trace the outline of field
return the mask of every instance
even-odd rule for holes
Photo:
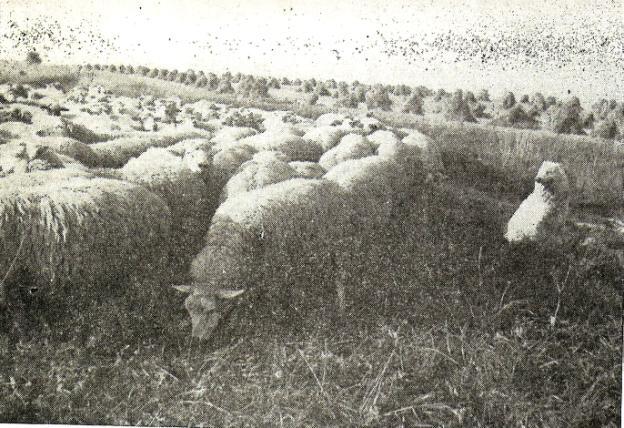
[[[0,107],[22,112],[0,123],[2,182],[16,187],[16,192],[0,193],[4,245],[0,275],[23,293],[4,310],[0,413],[0,422],[187,426],[544,426],[618,426],[621,413],[623,241],[620,231],[606,227],[624,216],[624,148],[608,139],[445,120],[437,115],[421,115],[376,109],[337,107],[328,96],[311,106],[302,100],[308,95],[287,87],[269,89],[269,96],[240,97],[238,82],[232,94],[134,74],[53,69],[45,83],[66,82],[61,88],[29,86],[29,94]],[[342,114],[349,132],[371,136],[347,122],[373,120],[400,137],[416,131],[428,136],[441,161],[440,169],[414,186],[399,178],[389,197],[395,204],[381,226],[371,211],[359,212],[359,221],[374,223],[368,235],[356,227],[347,247],[336,246],[336,254],[344,257],[344,301],[339,305],[331,285],[332,272],[320,271],[325,254],[308,255],[296,236],[257,263],[253,278],[259,282],[230,308],[208,341],[190,337],[192,324],[184,305],[186,295],[170,287],[190,281],[189,266],[219,222],[209,222],[216,208],[235,196],[220,193],[229,178],[255,166],[251,153],[226,174],[217,164],[219,152],[246,141],[262,152],[279,138],[219,142],[228,128],[254,128],[246,135],[294,132],[297,138],[316,128],[326,113]],[[591,237],[573,228],[554,242],[511,245],[502,237],[508,220],[533,187],[537,170],[544,160],[561,162],[571,178],[569,223],[593,223]],[[45,257],[28,259],[30,239],[11,237],[27,227],[5,220],[15,213],[4,208],[16,195],[32,194],[34,219],[64,239],[43,241],[64,254],[63,260],[44,267]],[[83,206],[60,209],[66,216],[56,223],[38,211],[47,195],[60,205],[67,191],[86,196]],[[110,273],[119,259],[100,248],[94,236],[118,246],[126,268]],[[125,179],[133,184],[112,196],[94,184]],[[301,141],[293,137],[279,148],[293,161],[310,154],[294,150]],[[26,76],[3,71],[0,82],[33,84]],[[420,175],[423,164],[406,163],[400,173]],[[172,219],[168,236],[151,213]],[[299,256],[319,261],[299,273]],[[41,276],[59,288],[48,293],[36,280]],[[57,155],[44,157],[32,145],[46,145]],[[48,273],[67,261],[70,266],[60,277]],[[90,206],[110,215],[111,222],[103,224]],[[67,108],[57,115],[42,107],[55,104]],[[82,251],[94,255],[81,272]],[[95,229],[74,233],[83,223]],[[130,223],[129,217],[141,215],[147,219]],[[76,242],[71,250],[56,242]],[[85,212],[73,223],[72,211]],[[33,171],[41,163],[51,170]],[[589,237],[599,244],[581,245]],[[26,151],[13,152],[21,141]]]

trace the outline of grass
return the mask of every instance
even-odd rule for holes
[[[179,295],[157,293],[143,322],[127,296],[118,300],[103,298],[93,306],[110,314],[120,304],[122,317],[100,327],[100,331],[124,330],[130,337],[82,347],[76,339],[63,342],[23,342],[10,365],[2,373],[0,419],[7,422],[103,423],[107,424],[244,426],[618,426],[620,406],[622,269],[611,260],[587,264],[587,255],[564,249],[511,249],[501,239],[502,222],[513,210],[513,204],[451,181],[413,195],[402,218],[389,229],[387,237],[371,245],[366,256],[377,262],[361,267],[350,280],[346,315],[338,316],[328,304],[330,296],[311,296],[306,302],[247,301],[235,310],[212,343],[197,344],[188,340],[188,326]],[[566,283],[561,294],[556,286]]]
[[[463,158],[476,157],[489,167],[496,167],[514,181],[513,187],[526,193],[530,192],[534,176],[542,162],[546,160],[561,162],[571,177],[575,189],[572,204],[597,207],[621,213],[624,208],[624,149],[611,141],[584,136],[566,135],[555,134],[547,131],[521,130],[463,123],[431,121],[413,116],[393,113],[376,112],[375,115],[392,126],[414,128],[430,136],[440,144],[443,150],[463,154]]]

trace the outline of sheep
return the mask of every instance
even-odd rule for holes
[[[570,187],[568,177],[560,163],[545,161],[540,167],[536,176],[534,190],[520,205],[509,221],[505,237],[509,242],[532,241],[547,239],[559,233],[567,217]]]
[[[100,167],[115,168],[119,168],[126,164],[131,158],[139,156],[151,147],[166,147],[171,146],[181,141],[192,138],[211,138],[212,134],[206,131],[198,130],[185,131],[162,131],[145,134],[131,135],[104,142],[89,145],[99,158]]]
[[[300,177],[305,178],[321,178],[327,172],[320,164],[313,162],[297,161],[293,161],[288,163],[295,171]]]
[[[418,147],[421,150],[423,165],[429,174],[439,173],[443,170],[443,166],[441,154],[441,151],[437,143],[429,137],[415,130],[409,130],[410,132],[401,140],[404,144]]]
[[[335,146],[340,140],[344,136],[350,132],[351,128],[343,126],[338,127],[332,126],[320,126],[311,129],[304,134],[302,138],[306,141],[314,142],[321,145],[323,153]]]
[[[227,145],[238,141],[246,137],[252,136],[257,134],[257,131],[252,128],[246,127],[224,127],[217,131],[214,136],[212,140],[215,144]]]
[[[263,272],[268,269],[266,277],[287,287],[303,281],[312,281],[320,286],[328,279],[324,275],[332,275],[332,270],[327,267],[333,253],[339,250],[339,237],[345,233],[345,220],[339,215],[344,211],[341,190],[334,184],[326,180],[312,180],[296,178],[251,191],[239,194],[228,199],[216,211],[206,238],[206,246],[195,259],[191,266],[192,285],[175,287],[179,290],[190,293],[185,302],[185,306],[192,319],[192,336],[202,338],[209,338],[221,317],[222,300],[236,297],[263,280]],[[279,267],[278,272],[269,270]]]
[[[211,176],[215,186],[222,187],[231,178],[242,164],[247,161],[250,160],[257,151],[253,148],[245,144],[238,144],[233,146],[221,149],[217,146],[213,147],[211,151],[212,161],[212,174]]]
[[[269,150],[280,151],[289,157],[289,161],[318,161],[322,154],[323,150],[320,144],[313,141],[307,141],[296,134],[266,131],[265,132],[252,136],[244,138],[239,141],[240,144],[246,144],[260,151],[265,150]]]
[[[221,201],[238,194],[279,182],[284,181],[296,177],[298,174],[287,162],[286,156],[278,152],[270,151],[262,151],[255,154],[252,158],[241,165],[238,171],[227,183],[222,191]]]
[[[360,158],[372,155],[374,154],[374,146],[363,136],[356,134],[347,134],[341,139],[339,144],[326,152],[322,155],[319,161],[320,165],[327,170],[329,170],[336,165],[346,160]]]
[[[386,130],[378,130],[367,136],[367,140],[377,149],[382,143],[387,142],[400,142],[399,138],[392,131]]]
[[[127,286],[128,276],[156,269],[162,261],[164,244],[168,240],[171,223],[170,211],[164,201],[141,186],[118,180],[94,176],[88,172],[69,169],[56,169],[25,174],[15,174],[2,179],[0,190],[0,238],[5,249],[0,254],[0,271],[7,275],[0,289],[0,295],[4,298],[11,295],[11,288],[27,286],[49,297],[67,294],[74,299],[78,296],[92,296],[103,286]],[[19,276],[18,272],[27,272],[30,283],[24,283],[25,278]],[[3,301],[9,307],[20,302]]]
[[[333,113],[325,113],[320,116],[315,120],[315,124],[317,127],[326,126],[338,126],[347,123],[351,120],[350,118],[341,114]]]

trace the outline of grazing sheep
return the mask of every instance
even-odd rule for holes
[[[163,199],[169,206],[173,222],[171,249],[182,265],[190,261],[190,257],[201,249],[201,237],[208,226],[212,212],[216,206],[216,200],[218,193],[218,189],[212,189],[206,182],[206,177],[210,172],[191,166],[185,156],[178,156],[163,148],[150,148],[140,156],[132,159],[122,168],[116,172],[120,178],[130,182],[140,184]],[[208,168],[210,164],[206,163],[203,168]]]
[[[222,314],[222,300],[236,297],[248,289],[263,283],[279,284],[278,289],[263,289],[267,293],[288,293],[288,288],[303,284],[313,284],[319,287],[328,282],[333,284],[332,273],[328,267],[333,253],[338,251],[339,237],[345,233],[344,222],[340,215],[343,211],[340,191],[333,183],[323,180],[291,179],[229,198],[216,212],[207,235],[206,246],[194,260],[191,269],[193,285],[175,288],[191,293],[186,300],[185,305],[191,317],[193,337],[208,338],[216,326]],[[309,293],[315,290],[301,290]]]
[[[301,137],[294,134],[278,132],[265,131],[265,132],[241,139],[239,143],[248,145],[259,151],[268,150],[279,151],[283,153],[288,157],[290,161],[318,161],[323,152],[321,145],[313,141],[307,141]]]
[[[315,124],[317,127],[326,126],[337,126],[342,125],[348,123],[351,119],[348,117],[341,114],[333,113],[325,113],[320,116],[315,120]]]
[[[347,160],[328,170],[324,178],[339,185],[346,195],[345,205],[352,207],[350,223],[354,225],[363,233],[368,233],[372,230],[382,227],[390,220],[394,207],[395,194],[399,189],[397,178],[401,175],[400,168],[394,161],[378,156],[369,156],[364,158]]]
[[[332,148],[337,144],[338,144],[341,138],[350,132],[351,128],[343,126],[339,127],[331,126],[322,126],[313,128],[306,132],[302,138],[306,141],[314,142],[320,145],[323,152],[324,152]]]
[[[119,168],[126,164],[132,158],[140,155],[151,147],[168,147],[186,139],[197,138],[204,138],[209,139],[211,136],[210,132],[198,130],[186,131],[161,131],[147,134],[141,133],[132,136],[122,137],[112,140],[100,143],[93,144],[89,145],[99,158],[100,166],[110,168]]]
[[[219,149],[218,146],[213,147],[211,152],[212,158],[212,177],[216,185],[222,187],[235,173],[243,163],[251,159],[256,152],[254,148],[244,144],[238,144],[225,148]]]
[[[262,151],[255,154],[252,159],[242,164],[237,172],[227,183],[224,188],[221,198],[222,201],[228,198],[244,192],[265,187],[268,185],[294,178],[298,176],[297,172],[288,164],[286,156],[278,152],[270,151]]]
[[[87,172],[70,169],[56,169],[25,174],[15,174],[2,179],[0,190],[0,236],[4,249],[0,254],[0,271],[8,275],[8,280],[0,291],[3,297],[7,295],[7,287],[31,287],[54,294],[67,292],[72,295],[88,295],[101,286],[127,286],[127,275],[156,269],[162,260],[164,244],[168,238],[171,225],[170,211],[164,201],[141,186],[118,180],[93,176]],[[24,284],[16,272],[28,272],[31,284]]]
[[[373,155],[375,147],[363,136],[356,134],[348,134],[341,139],[339,144],[326,152],[320,158],[319,163],[324,169],[329,170],[336,165],[346,160],[362,158],[364,157]]]
[[[367,136],[368,141],[377,149],[382,143],[387,142],[393,143],[396,142],[400,142],[399,138],[392,131],[386,130],[378,130],[374,132]]]
[[[288,163],[296,172],[300,177],[305,178],[321,178],[325,175],[326,171],[321,165],[315,162],[293,161]]]
[[[246,137],[252,136],[257,134],[257,131],[252,128],[248,127],[228,127],[226,126],[217,131],[212,139],[213,143],[218,144],[225,145],[229,144],[234,143]]]
[[[435,141],[427,136],[417,131],[412,130],[403,138],[402,142],[407,145],[415,146],[421,149],[423,165],[428,173],[438,173],[443,170],[441,151],[439,147]]]
[[[567,216],[570,190],[568,178],[562,166],[558,163],[546,161],[540,167],[536,177],[534,190],[521,204],[508,223],[505,238],[511,242],[516,242],[526,240],[532,241],[546,239],[554,236],[560,232]]]

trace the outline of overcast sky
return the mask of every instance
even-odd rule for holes
[[[588,101],[603,96],[622,99],[624,70],[624,0],[560,0],[551,4],[543,0],[490,0],[472,1],[430,0],[390,0],[366,1],[321,0],[302,2],[283,0],[257,0],[246,2],[231,0],[168,0],[154,1],[106,0],[0,0],[0,58],[22,58],[29,49],[37,49],[48,63],[118,63],[222,72],[226,70],[294,77],[316,77],[391,83],[424,84],[432,88],[471,89],[488,88],[495,94],[507,89],[522,93],[540,91],[561,96],[569,92]]]

